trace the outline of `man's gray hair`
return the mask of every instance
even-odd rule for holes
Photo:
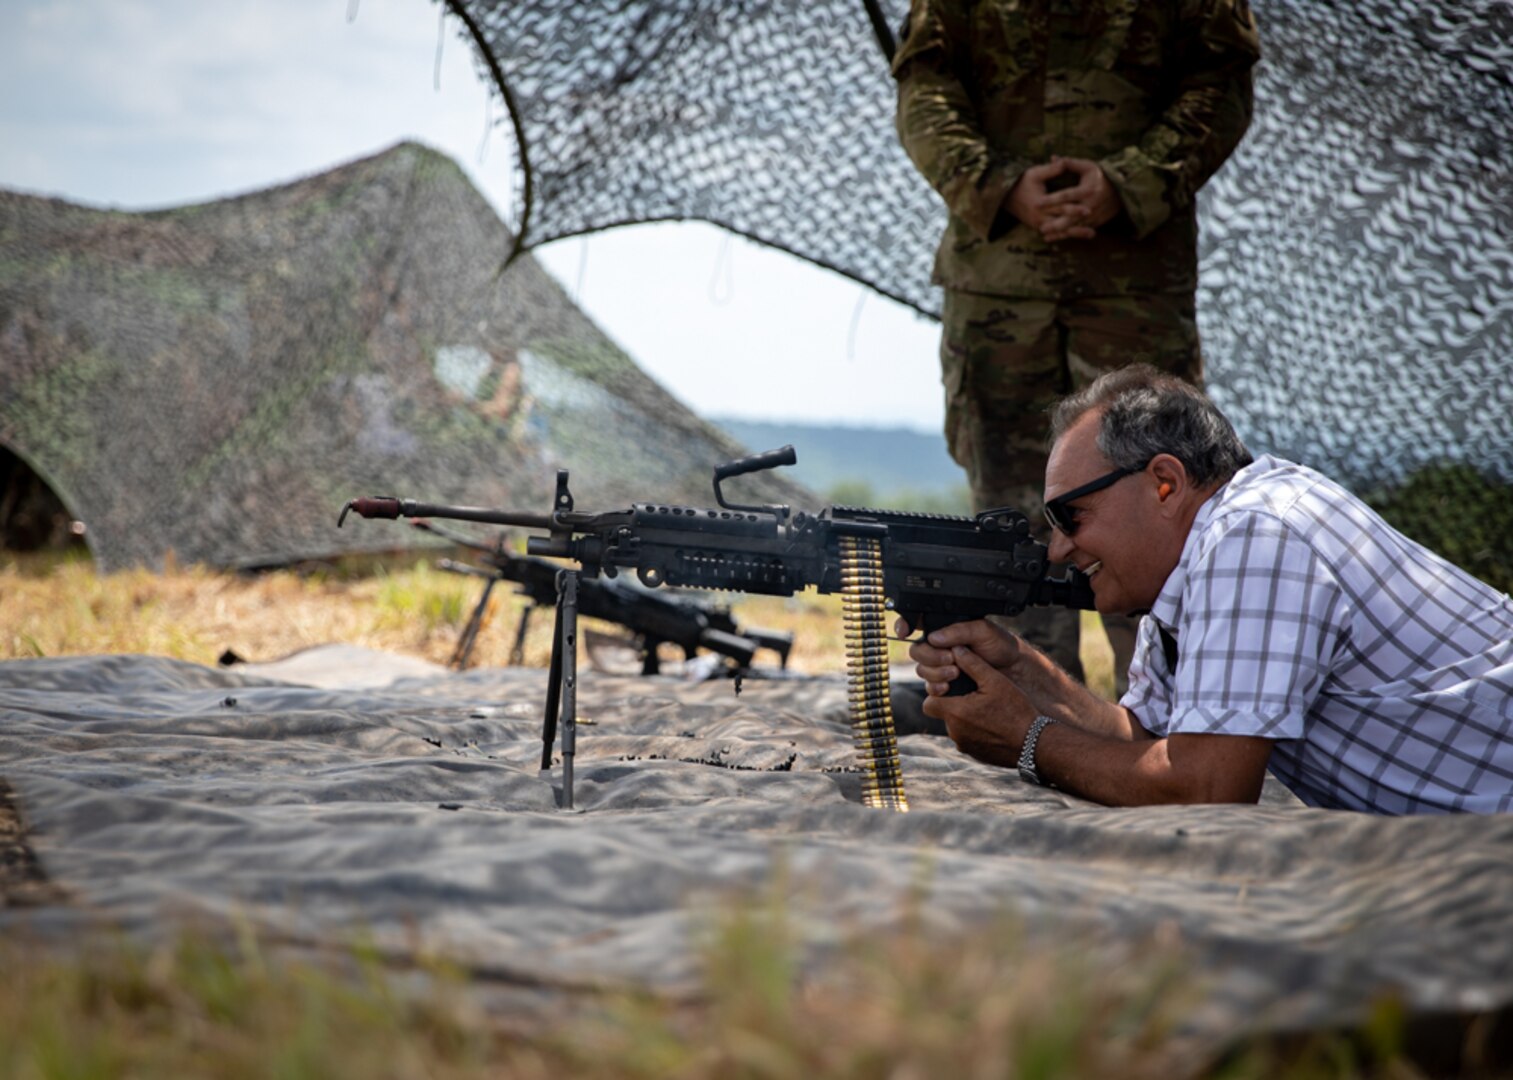
[[[1103,412],[1096,445],[1116,468],[1140,469],[1157,454],[1169,454],[1181,461],[1192,480],[1200,486],[1224,482],[1254,459],[1225,417],[1201,391],[1185,381],[1146,364],[1135,364],[1107,373],[1083,389],[1061,400],[1052,412],[1051,439],[1053,445],[1082,416],[1097,409]]]

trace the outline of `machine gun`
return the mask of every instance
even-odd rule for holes
[[[1060,578],[1050,575],[1047,547],[1032,538],[1026,515],[1012,508],[984,511],[973,518],[834,506],[812,514],[779,505],[750,506],[727,502],[720,487],[726,479],[797,462],[792,445],[715,466],[713,484],[718,510],[646,502],[607,512],[576,511],[567,469],[558,471],[552,511],[541,513],[429,504],[390,496],[352,499],[341,512],[338,527],[349,511],[365,518],[446,518],[538,530],[546,534],[528,539],[527,554],[571,560],[582,569],[559,570],[556,629],[543,730],[543,769],[549,769],[561,709],[564,808],[572,809],[572,771],[575,746],[576,636],[580,575],[592,579],[630,569],[647,588],[667,585],[788,596],[808,587],[843,596],[852,738],[865,771],[864,800],[870,806],[907,810],[889,696],[887,622],[889,610],[903,616],[912,629],[926,631],[990,615],[1014,615],[1033,605],[1092,609],[1093,595],[1088,580],[1072,567]],[[971,692],[970,680],[961,679],[952,691]]]
[[[738,686],[760,649],[777,653],[780,667],[786,669],[794,638],[789,633],[739,626],[728,609],[681,597],[664,596],[614,578],[579,582],[579,614],[621,625],[636,635],[644,676],[660,673],[659,645],[673,643],[691,660],[701,648],[730,659]],[[412,520],[410,525],[480,554],[484,567],[443,559],[436,564],[446,571],[482,578],[484,589],[463,629],[449,662],[455,668],[467,667],[494,585],[503,580],[516,583],[516,592],[529,601],[522,610],[509,662],[523,664],[523,646],[532,613],[539,607],[555,606],[559,595],[557,579],[560,566],[545,559],[509,551],[502,536],[490,545],[422,518]]]

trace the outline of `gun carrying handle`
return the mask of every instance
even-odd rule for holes
[[[714,471],[714,478],[717,483],[722,480],[748,473],[796,463],[796,451],[790,443],[779,449],[767,451],[715,466]]]
[[[720,487],[722,481],[734,477],[781,466],[796,464],[796,451],[790,443],[779,449],[767,451],[715,466],[713,473],[713,486],[717,502],[722,507],[728,509],[769,513],[775,513],[781,518],[786,518],[789,508],[785,506],[743,506],[726,502]]]

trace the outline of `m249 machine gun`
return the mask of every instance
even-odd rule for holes
[[[645,587],[669,585],[787,596],[809,587],[843,596],[852,737],[864,770],[864,801],[870,806],[907,810],[890,700],[887,621],[892,611],[923,632],[990,615],[1015,615],[1031,605],[1092,609],[1093,595],[1087,578],[1071,567],[1062,578],[1050,575],[1047,547],[1032,538],[1026,515],[1015,509],[986,510],[973,518],[834,506],[812,514],[778,505],[749,506],[727,502],[720,487],[726,479],[797,462],[792,445],[714,467],[713,487],[718,509],[647,503],[607,512],[576,511],[566,469],[558,472],[552,511],[543,513],[431,504],[388,496],[352,499],[342,510],[338,527],[350,511],[364,518],[444,518],[537,530],[546,534],[528,539],[527,554],[570,560],[582,568],[559,571],[556,627],[543,728],[543,770],[549,768],[561,712],[564,809],[571,809],[575,745],[576,637],[580,574],[592,579],[631,569]],[[971,683],[963,678],[953,692],[970,693]]]
[[[780,668],[786,668],[794,640],[790,633],[740,626],[726,608],[684,597],[669,596],[633,585],[626,580],[606,577],[602,580],[580,580],[578,590],[579,614],[619,625],[636,635],[644,676],[660,673],[659,646],[665,643],[677,646],[690,661],[702,649],[726,658],[737,681],[748,672],[759,649],[777,653]],[[442,559],[437,564],[441,569],[483,579],[484,589],[461,633],[449,662],[454,668],[466,668],[494,587],[501,580],[516,583],[516,592],[526,599],[509,661],[517,666],[523,662],[523,646],[532,613],[539,607],[557,605],[559,565],[548,560],[511,551],[505,545],[503,535],[491,544],[446,528],[424,518],[416,518],[410,525],[478,553],[482,566]]]

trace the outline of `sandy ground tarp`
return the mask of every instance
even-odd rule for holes
[[[1272,787],[1260,807],[1108,809],[1022,783],[1013,773],[971,762],[944,739],[921,734],[900,738],[911,814],[864,809],[837,680],[750,682],[738,699],[728,684],[583,674],[579,690],[578,815],[559,812],[560,770],[538,772],[543,670],[448,671],[357,650],[333,647],[260,668],[222,670],[136,655],[0,663],[0,778],[11,785],[41,866],[70,902],[0,910],[4,931],[72,934],[103,920],[145,933],[191,920],[249,919],[282,941],[321,943],[360,933],[399,956],[423,946],[502,986],[568,988],[625,981],[677,991],[696,980],[698,935],[710,901],[788,881],[796,918],[819,933],[895,926],[919,889],[928,921],[945,929],[979,927],[1012,912],[1035,941],[1123,942],[1164,935],[1196,956],[1208,994],[1190,1024],[1216,1040],[1249,1028],[1322,1027],[1357,1019],[1381,993],[1397,993],[1415,1014],[1507,1009],[1513,993],[1513,816],[1394,819],[1308,809]]]

